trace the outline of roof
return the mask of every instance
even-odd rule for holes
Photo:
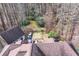
[[[32,45],[33,44],[10,44],[12,45],[7,45],[5,46],[0,54],[1,57],[1,55],[4,56],[27,56],[31,55]]]
[[[6,45],[0,54],[0,56],[27,56],[25,55],[32,56],[77,56],[77,55],[74,51],[69,45],[67,42],[57,42],[53,43],[45,43],[31,44],[33,43],[27,44],[21,44],[17,45],[19,44],[14,44]]]
[[[0,34],[3,38],[8,44],[12,43],[18,39],[22,36],[24,35],[24,33],[21,29],[20,27],[15,27],[7,31],[4,31],[4,32]]]

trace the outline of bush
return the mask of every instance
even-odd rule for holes
[[[27,19],[30,20],[34,20],[34,17],[32,16],[27,16]]]
[[[26,26],[30,24],[30,21],[28,20],[23,20],[20,22],[20,26]]]
[[[42,27],[46,26],[45,25],[44,21],[42,17],[37,17],[36,20],[38,26]]]
[[[44,27],[45,23],[44,22],[43,17],[41,17],[42,15],[38,12],[35,11],[37,10],[33,7],[32,6],[31,10],[28,11],[28,14],[27,19],[30,20],[36,21],[38,26],[40,27]]]
[[[48,35],[49,38],[58,38],[59,36],[57,32],[49,32]]]
[[[31,10],[28,11],[29,15],[28,13],[27,19],[30,20],[35,20],[36,15],[35,17],[36,11],[35,13],[35,8],[32,7]]]

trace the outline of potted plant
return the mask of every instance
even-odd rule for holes
[[[59,36],[57,32],[49,32],[48,34],[48,38],[54,38],[55,40],[53,41],[58,42],[59,40]]]

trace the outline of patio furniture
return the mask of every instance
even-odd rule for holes
[[[1,49],[0,52],[2,50],[5,45],[11,44],[17,41],[18,40],[24,40],[25,38],[24,32],[23,32],[19,26],[15,26],[17,27],[14,27],[10,29],[8,29],[8,30],[1,33],[0,34],[0,46],[1,44],[0,49]]]
[[[10,29],[6,31],[5,31],[0,34],[3,39],[9,44],[13,43],[15,41],[24,35],[24,33],[21,29],[20,27],[15,27]]]

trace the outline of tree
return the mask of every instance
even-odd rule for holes
[[[2,16],[2,13],[0,13],[0,17],[2,24],[3,29],[6,30],[6,28],[4,20]]]

